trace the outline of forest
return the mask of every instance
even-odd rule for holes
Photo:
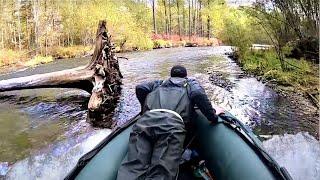
[[[282,52],[284,47],[289,43],[297,43],[301,46],[305,43],[311,43],[307,51],[311,57],[316,55],[317,48],[313,47],[312,43],[317,44],[319,25],[319,2],[315,0],[292,0],[288,1],[260,0],[247,7],[231,6],[224,0],[106,0],[87,1],[83,0],[63,0],[59,1],[49,0],[2,0],[1,5],[2,12],[0,25],[1,35],[0,48],[4,50],[23,51],[24,54],[50,56],[69,56],[68,51],[84,51],[92,46],[97,22],[101,19],[106,20],[108,28],[117,47],[121,50],[141,50],[150,49],[156,46],[170,46],[170,42],[160,40],[171,40],[183,44],[194,41],[199,37],[203,37],[201,44],[210,44],[210,38],[214,37],[226,44],[238,46],[245,46],[251,43],[264,43],[276,45],[277,52]],[[296,52],[297,56],[304,52]],[[2,64],[10,63],[2,60]],[[245,36],[250,33],[250,37]]]
[[[95,31],[97,22],[101,19],[106,20],[108,29],[112,36],[118,50],[146,50],[155,47],[170,47],[174,45],[168,40],[172,40],[178,45],[184,45],[189,42],[194,41],[202,41],[196,43],[206,44],[210,44],[210,39],[215,33],[213,29],[212,19],[210,10],[216,5],[223,7],[226,6],[224,1],[201,1],[195,0],[189,1],[179,0],[175,1],[171,0],[151,1],[116,0],[74,1],[34,0],[36,1],[2,1],[1,6],[2,11],[0,24],[1,30],[1,39],[0,46],[2,50],[2,54],[0,65],[7,65],[20,58],[25,58],[37,55],[46,56],[52,56],[56,58],[62,58],[73,57],[79,53],[83,53],[90,50],[95,38]],[[25,57],[18,57],[25,54]],[[6,53],[8,57],[3,57]]]

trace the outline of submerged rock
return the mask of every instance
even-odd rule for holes
[[[228,79],[225,77],[224,77],[223,73],[219,72],[211,72],[209,77],[210,82],[217,86],[221,87],[228,91],[232,91],[230,90],[234,87],[235,83],[233,83]]]

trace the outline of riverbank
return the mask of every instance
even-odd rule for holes
[[[89,46],[84,46],[78,45],[80,46],[58,47],[54,47],[48,48],[47,55],[41,55],[44,53],[39,52],[39,55],[35,55],[36,52],[32,51],[22,50],[0,49],[0,73],[6,73],[18,70],[36,66],[40,64],[45,64],[53,61],[58,59],[81,58],[79,57],[89,56],[93,51],[93,47]]]
[[[298,101],[301,101],[301,97],[309,99],[312,104],[319,109],[319,66],[302,59],[301,60],[285,58],[287,69],[285,72],[281,68],[280,62],[277,58],[276,54],[272,51],[252,51],[247,53],[246,53],[244,57],[240,59],[237,57],[235,53],[229,54],[229,57],[233,59],[242,69],[247,75],[256,77],[260,81],[261,81],[276,91],[284,96],[289,96],[289,97]]]
[[[36,51],[18,50],[4,49],[0,49],[0,73],[8,73],[14,71],[36,66],[42,64],[48,63],[58,59],[65,59],[86,57],[92,55],[94,50],[93,46],[89,46],[75,45],[76,46],[62,47],[52,47],[48,48],[46,53],[37,52],[41,54],[39,55],[35,55]],[[191,37],[174,35],[169,36],[165,35],[153,35],[152,40],[153,45],[151,45],[149,49],[140,49],[139,47],[135,47],[131,45],[121,45],[123,46],[116,45],[114,50],[118,53],[124,52],[141,51],[148,50],[165,48],[184,47],[196,47],[215,46],[220,45],[221,41],[215,38],[208,39],[204,37],[200,37],[192,36]],[[42,54],[47,54],[45,55],[40,55]]]

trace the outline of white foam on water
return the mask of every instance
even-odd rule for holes
[[[298,133],[294,135],[289,134],[281,135],[275,135],[270,139],[263,142],[263,144],[268,153],[279,163],[279,165],[284,167],[287,169],[294,180],[320,180],[320,142],[318,141],[312,136],[307,133]]]
[[[210,75],[197,73],[193,76],[200,81],[202,86],[205,90],[208,95],[209,93],[209,100],[210,98],[212,104],[223,108],[231,113],[245,124],[250,125],[251,120],[250,113],[255,113],[255,115],[253,116],[259,117],[260,115],[258,111],[252,108],[247,102],[239,103],[240,99],[243,99],[244,96],[240,96],[238,92],[235,94],[224,89],[211,83],[209,80],[209,76]]]
[[[48,152],[36,155],[33,155],[25,159],[14,164],[11,168],[6,177],[6,179],[33,180],[51,180],[63,179],[76,164],[80,157],[92,149],[102,140],[110,134],[111,130],[107,129],[97,130],[90,136],[83,141],[65,150],[65,147],[61,147],[51,148]],[[60,148],[64,151],[54,151]],[[62,146],[67,143],[60,143]]]
[[[7,173],[9,170],[9,163],[7,162],[0,162],[0,179],[2,175],[3,177],[6,173],[7,175]]]

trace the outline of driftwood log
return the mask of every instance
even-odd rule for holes
[[[121,85],[121,80],[122,76],[119,67],[118,60],[113,51],[114,47],[110,40],[112,40],[106,29],[106,21],[100,21],[98,27],[94,53],[90,62],[85,66],[54,72],[10,79],[0,81],[0,92],[16,90],[42,88],[76,88],[84,90],[92,94],[88,104],[89,116],[88,120],[95,126],[106,127],[110,127],[112,124],[112,113],[120,97]]]

